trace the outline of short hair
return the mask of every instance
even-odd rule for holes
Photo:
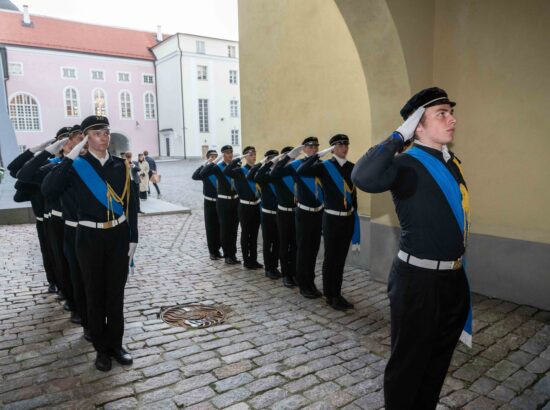
[[[132,157],[132,153],[130,152],[126,152],[122,154],[126,157],[124,158],[127,158],[128,159]]]
[[[148,154],[150,153],[146,150],[142,152],[144,153],[143,154],[146,156],[150,155]]]

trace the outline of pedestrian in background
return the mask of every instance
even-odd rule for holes
[[[149,169],[148,176],[150,180],[154,186],[157,192],[157,198],[161,198],[160,188],[159,190],[158,184],[160,181],[160,176],[157,172],[157,168],[155,160],[151,157],[150,158],[149,153],[146,149],[143,153],[147,162],[149,166]],[[150,189],[148,185],[148,194],[150,194]]]
[[[143,153],[139,153],[138,156],[138,162],[140,173],[139,198],[142,200],[147,200],[147,193],[149,186],[149,172],[150,170],[148,162],[147,162]]]

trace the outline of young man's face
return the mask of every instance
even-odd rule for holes
[[[345,144],[337,143],[334,146],[333,150],[333,154],[343,159],[346,158],[349,148],[349,144]]]
[[[454,112],[450,104],[443,104],[426,108],[425,112],[422,119],[418,125],[416,131],[418,138],[421,142],[441,144],[442,145],[453,142],[456,123],[455,117],[453,116]]]
[[[223,152],[223,159],[225,163],[232,161],[233,157],[233,151],[231,150],[227,150]]]
[[[256,152],[254,151],[249,151],[245,157],[247,164],[251,165],[255,164],[256,160]]]
[[[319,145],[305,145],[304,148],[304,152],[307,156],[311,156],[317,153],[319,149]]]
[[[82,132],[76,132],[71,134],[68,140],[64,146],[63,145],[63,150],[64,154],[68,154],[76,145],[82,141],[84,137]]]
[[[88,139],[88,144],[89,148],[93,149],[93,150],[102,152],[107,150],[110,142],[110,131],[107,127],[102,129],[90,130],[87,131]]]
[[[217,158],[218,154],[216,153],[212,153],[207,156],[207,160],[212,161],[213,161]]]

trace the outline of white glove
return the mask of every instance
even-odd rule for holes
[[[304,149],[304,145],[301,145],[296,147],[286,154],[286,155],[292,159],[296,159]]]
[[[416,129],[425,111],[425,107],[420,107],[396,130],[402,137],[404,142],[405,142],[413,138]]]
[[[268,161],[269,157],[264,157],[260,162],[262,165],[266,163]]]
[[[49,145],[45,148],[46,151],[53,155],[57,154],[65,144],[69,138],[65,137]]]
[[[46,147],[55,141],[55,138],[51,139],[50,139],[36,146],[29,148],[29,151],[34,154],[35,154],[40,151],[43,151],[45,147]]]
[[[129,243],[129,250],[128,255],[130,263],[131,262],[133,258],[137,247],[137,243],[131,243],[133,242]]]
[[[328,153],[332,152],[332,151],[334,147],[332,146],[330,146],[330,147],[318,152],[317,155],[321,158],[328,154]]]
[[[71,159],[74,160],[79,156],[84,146],[87,142],[88,140],[88,136],[85,136],[82,141],[75,146],[67,155],[66,153],[66,157]]]
[[[216,158],[213,162],[215,164],[217,164],[223,160],[223,154],[222,154],[217,157]]]

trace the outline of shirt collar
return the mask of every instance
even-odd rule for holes
[[[451,155],[446,144],[444,145],[443,145],[441,150],[440,151],[442,154],[445,161],[446,162],[447,162],[451,159]],[[417,145],[433,149],[437,151],[438,150],[425,144],[415,139],[414,144]]]
[[[105,157],[104,158],[100,158],[93,153],[92,151],[88,151],[92,156],[100,162],[101,166],[104,166],[106,162],[107,162],[110,157],[108,150]]]
[[[347,161],[348,160],[339,157],[335,155],[333,155],[333,158],[338,162],[340,166],[343,166]]]

